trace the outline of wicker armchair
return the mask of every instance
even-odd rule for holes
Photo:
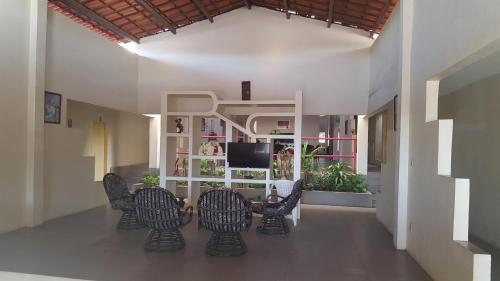
[[[242,195],[229,189],[212,189],[203,193],[198,200],[198,222],[199,228],[205,228],[213,232],[211,237],[206,246],[206,254],[213,256],[225,257],[232,256],[239,256],[247,253],[247,248],[239,232],[246,231],[250,228],[252,215],[249,205]]]
[[[137,229],[144,228],[144,225],[140,223],[137,217],[136,208],[134,201],[134,195],[129,192],[127,185],[123,178],[113,173],[109,173],[104,176],[103,181],[104,188],[107,195],[110,203],[113,209],[123,211],[123,214],[118,223],[117,228],[120,229]]]
[[[283,197],[275,195],[271,195],[268,197],[276,196],[282,199],[281,201],[276,203],[266,202],[253,206],[253,211],[263,215],[261,220],[256,230],[258,233],[272,235],[278,234],[279,235],[285,235],[289,233],[289,227],[287,222],[285,216],[290,214],[300,200],[304,186],[304,181],[301,180],[296,181],[292,190],[291,194],[286,197]]]
[[[185,248],[185,241],[179,228],[187,224],[192,220],[193,208],[191,207],[186,208],[186,212],[181,211],[178,201],[172,193],[162,188],[145,188],[136,192],[135,202],[137,207],[137,213],[140,221],[151,229],[147,237],[145,244],[144,249],[148,251],[176,251]]]

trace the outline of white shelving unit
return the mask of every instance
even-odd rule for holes
[[[300,151],[301,141],[302,113],[302,92],[297,90],[294,100],[253,100],[249,101],[233,100],[219,100],[212,91],[167,91],[162,94],[161,107],[160,170],[160,185],[175,194],[178,181],[186,182],[188,189],[188,203],[195,206],[200,194],[200,182],[211,182],[224,183],[225,187],[230,187],[234,184],[257,183],[266,185],[266,196],[270,194],[273,182],[271,169],[241,168],[229,168],[226,155],[214,156],[197,155],[202,138],[201,131],[202,119],[208,117],[215,117],[225,122],[225,134],[226,152],[228,142],[237,142],[237,132],[241,132],[251,140],[264,139],[269,143],[274,139],[293,139],[296,151]],[[293,117],[295,126],[294,135],[260,135],[251,130],[252,121],[262,117]],[[209,160],[224,161],[225,167],[225,177],[212,177],[200,175],[200,160]],[[224,109],[229,107],[250,107],[257,112],[250,114],[245,125],[240,125],[224,114]],[[188,159],[187,177],[172,176],[175,169],[175,164],[179,150],[188,152],[178,157]],[[265,178],[233,178],[234,171],[265,172]],[[294,153],[294,180],[300,179],[301,158],[299,153]],[[181,133],[176,133],[175,122],[176,118],[182,118],[185,131]],[[292,215],[295,225],[300,217],[300,202],[298,207],[293,211]],[[286,112],[279,113],[266,111],[272,111],[273,106],[290,109]]]

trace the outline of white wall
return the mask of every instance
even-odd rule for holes
[[[500,146],[500,131],[497,126],[500,118],[500,74],[486,79],[482,80],[443,97],[439,99],[439,117],[454,119],[453,144],[452,173],[453,177],[470,178],[471,189],[470,208],[470,233],[483,241],[500,249],[500,211],[499,207],[500,197],[500,175],[498,167],[498,153]]]
[[[44,175],[44,220],[48,220],[83,211],[96,207],[104,205],[107,199],[103,189],[102,182],[94,182],[94,157],[83,157],[81,153],[83,149],[85,139],[83,130],[66,128],[64,126],[56,125],[46,124],[45,129],[45,144]]]
[[[299,89],[304,91],[304,114],[366,114],[368,98],[369,60],[369,48],[373,42],[364,32],[334,24],[330,29],[326,28],[324,22],[292,16],[291,20],[286,20],[282,13],[254,6],[251,11],[243,8],[218,16],[213,25],[206,21],[193,24],[182,29],[175,36],[168,33],[164,33],[143,39],[138,49],[141,56],[139,66],[139,111],[143,113],[160,113],[160,92],[164,90],[213,90],[221,98],[241,99],[241,81],[248,80],[252,81],[252,99],[275,99],[282,98],[293,99],[295,91]]]
[[[149,159],[149,118],[142,115],[115,110],[104,107],[73,101],[68,101],[67,112],[68,118],[72,119],[73,127],[80,129],[84,132],[84,137],[88,136],[91,131],[93,122],[99,121],[99,117],[106,124],[108,147],[108,168],[148,163]],[[83,146],[80,155],[89,155],[90,148]]]
[[[369,91],[370,95],[368,103],[368,114],[378,110],[391,100],[395,95],[399,95],[401,91],[401,28],[401,14],[399,3],[394,9],[389,20],[384,27],[383,33],[379,37],[374,43],[370,51],[371,56],[370,67],[370,80]]]
[[[386,227],[390,232],[394,234],[395,228],[395,214],[396,176],[396,159],[397,151],[396,144],[398,135],[398,131],[394,131],[394,110],[393,103],[390,102],[380,109],[385,111],[386,133],[386,140],[385,161],[382,161],[381,165],[380,180],[381,185],[380,192],[377,196],[377,206],[376,211],[377,217]]]
[[[397,174],[396,167],[396,159],[399,154],[398,147],[399,132],[394,132],[393,119],[394,112],[391,101],[396,95],[400,95],[401,91],[401,62],[402,34],[401,5],[398,4],[394,10],[382,33],[372,46],[371,51],[370,78],[370,95],[368,105],[368,113],[373,114],[383,110],[387,110],[388,126],[386,152],[386,161],[381,164],[381,172],[380,177],[381,189],[381,193],[377,195],[377,217],[386,227],[392,233],[394,233],[395,227],[395,205],[396,183]]]
[[[99,35],[78,24],[61,14],[50,9],[48,10],[47,37],[46,80],[46,89],[63,95],[65,98],[131,112],[137,112],[138,56],[127,51],[118,45],[103,38]]]
[[[437,152],[434,148],[437,144],[439,133],[436,129],[437,122],[425,123],[426,101],[426,81],[483,47],[500,36],[500,19],[497,12],[500,8],[500,1],[490,1],[444,0],[440,1],[428,0],[413,1],[413,34],[411,44],[411,65],[410,72],[411,84],[410,133],[409,142],[411,164],[409,171],[408,222],[413,225],[413,232],[408,233],[408,251],[436,281],[450,281],[473,280],[472,260],[465,252],[471,249],[459,248],[453,241],[453,195],[444,177],[437,176]]]
[[[117,166],[125,166],[148,163],[149,159],[149,118],[137,114],[120,111],[118,113],[117,132],[116,145],[117,143],[116,157],[114,165]]]
[[[28,59],[30,1],[26,0],[11,1],[7,0],[0,0],[0,17],[2,21],[0,28],[0,44],[2,48],[0,55],[0,153],[2,160],[0,164],[0,203],[0,233],[8,231],[24,226],[26,222],[25,217],[26,184],[27,110]]]

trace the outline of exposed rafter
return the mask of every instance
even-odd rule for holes
[[[213,18],[208,12],[204,6],[201,2],[200,0],[192,0],[192,1],[196,6],[201,13],[212,23],[214,22]]]
[[[251,0],[243,0],[244,3],[249,10],[250,8],[251,10],[252,6]]]
[[[398,0],[300,0],[232,0],[228,1],[216,0],[168,0],[171,5],[163,5],[167,0],[49,0],[49,7],[63,14],[114,42],[127,41],[131,40],[137,42],[142,38],[167,31],[174,33],[180,28],[207,19],[213,23],[215,16],[244,7],[250,9],[254,6],[267,8],[276,11],[280,11],[286,14],[288,20],[292,15],[314,19],[326,23],[329,28],[333,24],[337,24],[366,31],[372,37],[383,29],[387,18]]]
[[[333,21],[333,16],[334,4],[334,0],[330,0],[329,3],[329,7],[327,23],[327,27],[330,28]]]
[[[125,31],[119,27],[105,19],[76,0],[56,0],[69,8],[75,10],[76,14],[82,15],[93,21],[97,22],[101,26],[109,30],[115,34],[119,36],[127,39],[136,43],[139,43],[139,38]]]
[[[290,19],[291,15],[289,11],[289,9],[288,0],[283,0],[283,8],[285,11],[287,20],[288,19]]]
[[[151,14],[153,18],[161,27],[165,27],[169,29],[168,30],[174,34],[176,34],[176,27],[170,23],[170,21],[164,15],[159,13],[152,5],[148,0],[134,0],[138,3],[147,11]]]
[[[372,38],[379,28],[381,23],[388,11],[392,0],[385,0],[385,5],[381,12],[378,16],[376,21],[370,33],[370,38]]]

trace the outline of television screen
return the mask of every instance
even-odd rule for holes
[[[236,168],[270,168],[270,145],[267,143],[228,143],[228,149],[227,156],[229,167]]]

